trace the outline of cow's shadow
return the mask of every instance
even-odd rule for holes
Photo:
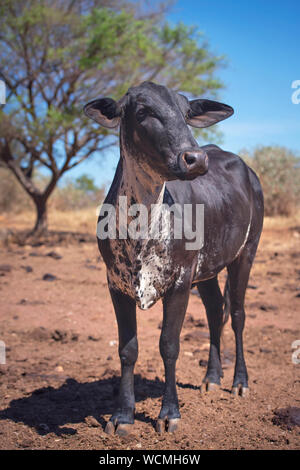
[[[69,378],[59,388],[45,387],[34,390],[29,397],[12,400],[9,406],[0,412],[0,420],[10,419],[15,422],[21,422],[35,429],[39,434],[43,435],[53,432],[57,435],[68,434],[74,434],[78,431],[73,428],[65,426],[66,424],[83,422],[86,417],[93,416],[104,429],[106,422],[103,416],[113,412],[120,381],[120,377],[114,376],[113,377],[92,382],[81,383]],[[165,384],[159,379],[151,380],[144,378],[138,374],[135,378],[135,393],[136,401],[142,401],[149,397],[158,398],[162,396]],[[135,419],[155,425],[154,420],[142,413],[136,413]],[[179,387],[185,388],[198,389],[199,387],[189,384],[177,383]]]

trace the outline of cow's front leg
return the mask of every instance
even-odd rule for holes
[[[129,433],[131,426],[134,422],[135,401],[134,390],[134,366],[138,356],[137,328],[136,325],[136,303],[131,298],[119,291],[110,289],[110,291],[116,315],[118,325],[119,341],[119,353],[121,364],[121,380],[117,403],[115,410],[110,420],[107,424],[105,430],[108,434],[112,434],[116,431],[117,435],[125,435]]]
[[[187,282],[179,286],[175,286],[167,292],[163,300],[163,321],[162,330],[160,338],[160,352],[164,363],[165,373],[165,388],[163,396],[162,405],[158,419],[156,429],[160,433],[166,429],[169,432],[174,432],[178,427],[180,416],[178,400],[176,388],[176,376],[175,369],[180,347],[180,334],[188,302],[190,288],[189,281],[189,275]]]

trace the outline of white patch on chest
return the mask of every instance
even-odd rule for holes
[[[165,286],[167,283],[167,277],[165,277],[165,272],[168,267],[168,261],[164,255],[168,255],[168,249],[163,250],[162,256],[158,256],[155,251],[155,244],[151,249],[149,255],[143,256],[143,252],[137,257],[141,262],[141,268],[137,276],[138,282],[136,283],[135,292],[136,298],[139,304],[140,308],[145,309],[149,308],[160,296],[164,292]]]
[[[130,240],[125,244],[123,240],[114,240],[111,245],[115,258],[113,265],[108,271],[108,279],[110,287],[115,287],[135,299],[138,305],[142,309],[147,309],[163,296],[166,291],[174,281],[178,271],[172,267],[170,255],[170,244],[165,241],[162,243],[158,240],[141,241],[138,245],[135,240]]]
[[[125,240],[110,240],[111,249],[114,256],[114,261],[108,272],[108,280],[110,287],[115,287],[135,299],[138,305],[142,309],[146,309],[153,305],[156,301],[164,295],[166,291],[174,282],[178,275],[179,268],[172,265],[171,246],[170,240],[172,236],[169,232],[168,215],[167,210],[163,204],[163,199],[165,186],[164,184],[155,205],[151,210],[151,221],[153,230],[149,228],[150,238],[136,240],[129,238]]]

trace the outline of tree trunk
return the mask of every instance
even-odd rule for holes
[[[32,232],[33,235],[41,235],[47,232],[48,227],[47,218],[47,201],[48,200],[43,197],[35,197],[33,198],[36,208],[36,222]]]

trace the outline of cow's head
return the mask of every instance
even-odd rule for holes
[[[130,88],[124,97],[118,103],[110,98],[101,98],[88,103],[84,108],[85,114],[101,125],[110,128],[114,128],[121,124],[121,145],[124,149],[124,156],[132,159],[145,170],[149,168],[166,180],[180,179],[185,180],[190,180],[206,172],[208,168],[208,158],[204,150],[200,148],[187,125],[199,128],[207,127],[227,118],[233,114],[233,110],[230,106],[210,100],[200,99],[189,101],[186,97],[167,88],[150,82],[145,82],[139,86]]]

